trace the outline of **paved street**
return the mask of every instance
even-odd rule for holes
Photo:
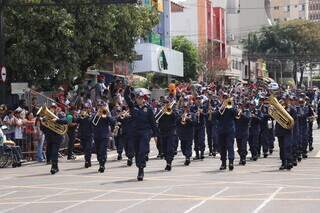
[[[0,170],[0,212],[21,212],[25,213],[38,212],[44,213],[51,212],[59,213],[64,212],[128,212],[132,213],[153,212],[187,213],[192,212],[214,212],[233,213],[282,212],[299,213],[303,212],[314,213],[320,212],[320,130],[315,130],[315,149],[307,160],[303,160],[299,165],[290,172],[277,170],[280,164],[277,151],[267,159],[261,159],[257,162],[249,162],[245,167],[237,165],[234,171],[220,172],[218,169],[220,165],[218,158],[213,159],[208,157],[203,161],[193,161],[188,168],[183,165],[184,160],[180,153],[174,162],[172,172],[164,172],[165,163],[163,160],[151,159],[145,173],[145,182],[136,182],[137,171],[136,167],[126,168],[126,161],[115,161],[116,153],[110,153],[106,172],[102,174],[97,173],[98,166],[96,161],[91,169],[83,169],[83,160],[67,161],[63,160],[60,164],[60,173],[53,176],[49,174],[50,166],[39,164],[32,164],[15,169],[9,168]],[[155,156],[157,152],[153,151],[151,157]]]

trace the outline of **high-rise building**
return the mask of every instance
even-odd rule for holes
[[[271,15],[275,23],[292,20],[295,19],[308,19],[309,12],[308,11],[309,6],[308,4],[309,0],[272,0],[270,5]]]
[[[309,0],[309,20],[313,21],[318,22],[320,21],[320,0]]]

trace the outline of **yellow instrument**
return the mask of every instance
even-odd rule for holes
[[[92,124],[95,126],[97,126],[101,118],[106,118],[108,116],[109,112],[108,108],[107,107],[103,107],[101,108],[100,108],[94,117],[92,121]]]
[[[224,100],[222,105],[219,110],[220,114],[223,115],[225,111],[225,109],[231,109],[233,106],[233,98],[226,98],[228,99]]]
[[[47,106],[43,106],[38,110],[37,115],[45,119],[43,119],[41,120],[41,124],[47,128],[60,135],[64,135],[66,133],[68,129],[67,125],[58,124],[58,123],[54,121],[58,119],[58,118],[55,114],[48,109]]]
[[[83,110],[79,113],[81,114],[79,115],[81,119],[85,119],[89,117],[90,116],[87,110]]]
[[[173,111],[173,107],[175,103],[175,101],[173,101],[169,104],[168,104],[161,109],[162,110],[158,112],[155,117],[156,117],[156,122],[158,123],[161,118],[164,114],[169,115],[171,115]]]
[[[292,129],[292,128],[294,125],[294,120],[291,116],[279,102],[275,96],[271,95],[269,98],[269,102],[270,106],[268,112],[269,115],[284,128],[287,129]]]
[[[128,111],[124,111],[120,114],[119,118],[120,116],[120,119],[124,119],[130,117],[131,115],[130,114],[130,110],[126,110]]]

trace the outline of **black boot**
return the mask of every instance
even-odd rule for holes
[[[292,164],[294,165],[292,166],[297,166],[297,161],[298,160],[294,159]]]
[[[120,154],[119,153],[117,159],[118,161],[122,160],[122,155]]]
[[[186,158],[185,162],[184,163],[185,166],[189,166],[191,161],[190,162],[190,158]]]
[[[204,153],[204,151],[201,151],[200,159],[203,160],[205,158]]]
[[[226,170],[226,161],[222,161],[222,163],[220,167],[220,170]]]
[[[309,150],[310,152],[314,150],[313,146],[311,145],[309,145]]]
[[[143,168],[139,168],[137,179],[139,181],[143,181],[144,175],[144,169]]]
[[[303,153],[302,156],[302,158],[306,159],[307,157],[308,159],[308,155],[305,153]]]
[[[167,166],[165,168],[166,171],[171,171],[172,168],[171,163],[167,163]]]
[[[301,162],[302,158],[301,154],[299,154],[297,158],[298,162]]]
[[[85,164],[85,168],[87,168],[91,167],[91,161],[86,161]]]
[[[98,171],[100,173],[104,173],[105,169],[105,163],[100,163],[100,165]]]
[[[128,158],[127,162],[127,166],[131,167],[133,163],[132,158]]]
[[[199,152],[196,152],[196,156],[192,159],[195,160],[199,160],[200,158]]]
[[[274,154],[273,153],[273,149],[270,149],[269,152],[270,155]]]
[[[267,158],[268,157],[268,153],[264,153],[264,158]]]
[[[286,162],[282,161],[282,163],[279,169],[279,170],[283,170],[286,169]]]
[[[53,175],[58,172],[59,172],[58,166],[58,162],[56,161],[52,161],[52,166],[50,172],[52,175]]]
[[[234,167],[233,161],[229,161],[229,170],[232,171],[233,171]]]
[[[145,161],[148,162],[149,160],[149,156],[147,154],[145,157]]]

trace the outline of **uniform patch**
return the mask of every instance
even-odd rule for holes
[[[148,111],[148,108],[146,107],[144,107],[143,111],[146,112]]]

